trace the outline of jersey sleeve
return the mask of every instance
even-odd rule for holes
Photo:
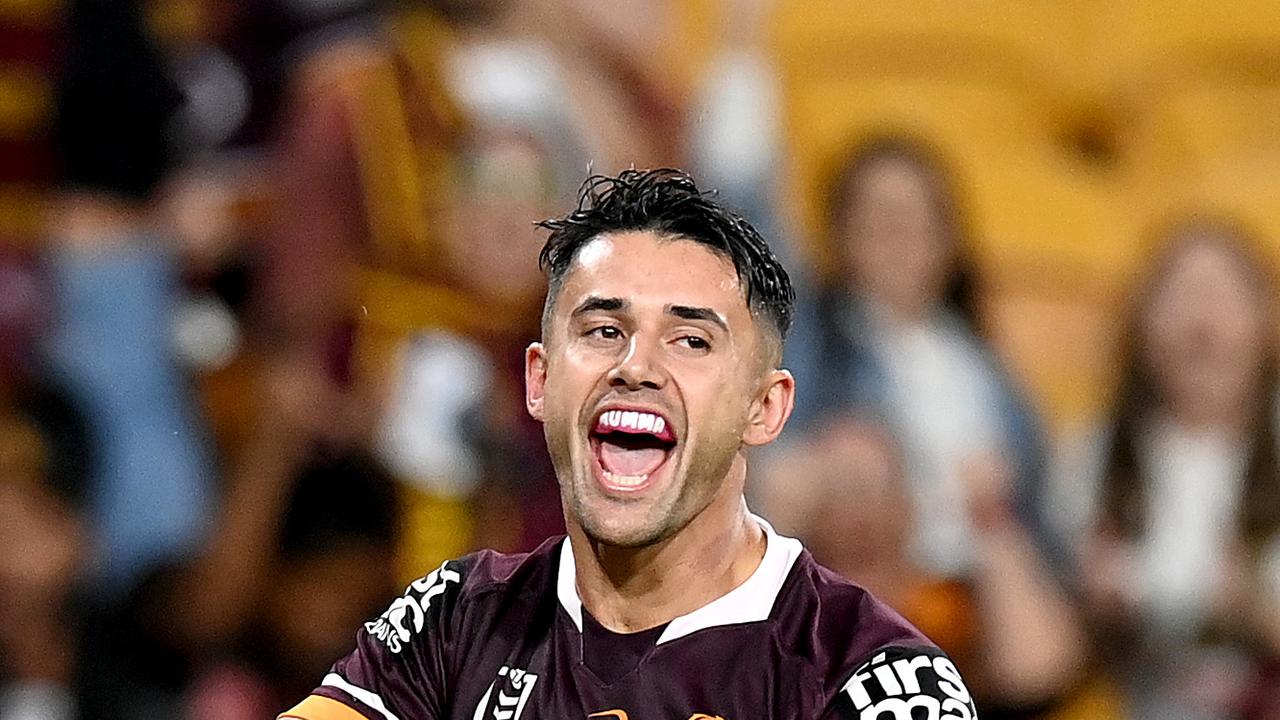
[[[892,646],[878,650],[849,676],[821,716],[822,720],[911,720],[922,716],[939,720],[977,720],[977,713],[971,696],[953,662],[937,648],[923,647]]]
[[[335,663],[312,694],[292,709],[279,716],[283,720],[434,720],[444,717],[449,701],[448,670],[450,659],[455,654],[461,613],[460,599],[465,567],[464,561],[448,561],[436,570],[411,584],[402,597],[396,599],[381,616],[365,624],[358,632],[355,651]]]

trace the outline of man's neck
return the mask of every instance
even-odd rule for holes
[[[575,525],[570,529],[577,579],[577,589],[585,607],[601,625],[616,632],[635,632],[658,626],[695,610],[728,593],[749,578],[763,559],[767,541],[763,528],[747,511],[739,490],[728,498],[717,498],[687,526],[671,537],[653,545],[641,548],[618,548],[591,540]]]

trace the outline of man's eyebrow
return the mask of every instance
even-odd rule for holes
[[[606,312],[612,312],[626,309],[628,305],[627,301],[617,297],[609,298],[597,296],[590,296],[580,304],[572,311],[571,316],[576,317],[587,313],[599,311]]]
[[[678,305],[667,305],[666,313],[685,320],[704,321],[709,322],[717,326],[724,332],[729,333],[728,325],[721,315],[710,308]]]

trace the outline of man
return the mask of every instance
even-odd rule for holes
[[[794,381],[778,366],[795,299],[786,273],[752,226],[699,191],[688,176],[672,170],[631,171],[587,181],[575,212],[542,226],[552,231],[540,259],[550,278],[540,342],[526,350],[527,410],[542,423],[560,486],[569,538],[549,541],[529,555],[507,556],[486,552],[449,562],[414,584],[378,619],[365,625],[354,653],[339,661],[312,696],[281,717],[308,720],[506,720],[611,718],[617,720],[791,718],[975,718],[973,703],[953,664],[915,629],[866,592],[818,566],[796,540],[780,536],[744,506],[746,451],[776,439],[793,407]]]

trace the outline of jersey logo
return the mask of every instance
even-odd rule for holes
[[[971,695],[965,686],[955,665],[946,656],[929,653],[913,653],[896,650],[891,653],[880,653],[853,674],[842,690],[851,702],[860,720],[912,720],[918,717],[934,720],[976,720]]]
[[[426,617],[432,600],[445,592],[450,583],[459,583],[461,579],[459,572],[448,568],[446,563],[425,577],[413,582],[401,598],[396,599],[386,611],[376,620],[365,624],[365,628],[369,635],[382,641],[392,653],[399,653],[414,635],[422,631],[426,623]]]
[[[477,706],[472,720],[519,720],[539,676],[520,669],[513,669],[503,665],[498,672],[498,676],[491,684]]]

